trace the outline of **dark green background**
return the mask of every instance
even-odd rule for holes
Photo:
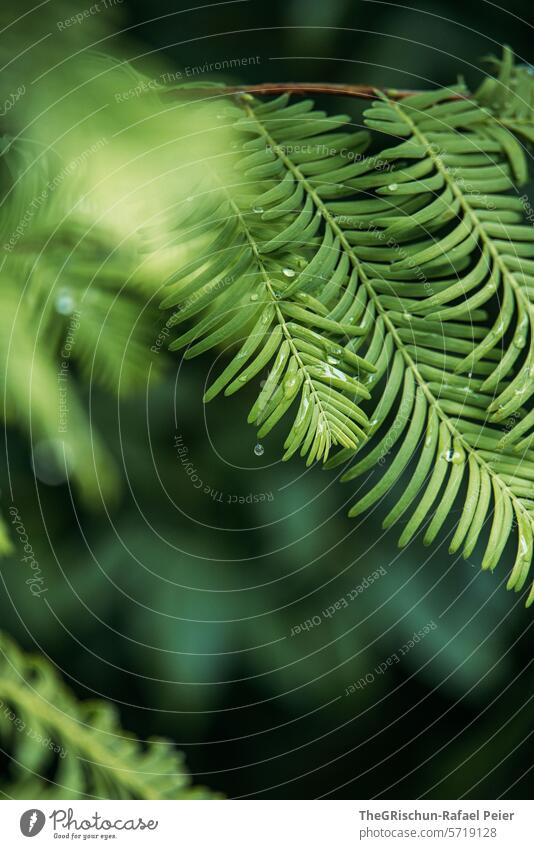
[[[478,572],[479,550],[466,562],[448,557],[446,532],[430,551],[418,540],[400,553],[396,546],[399,530],[383,534],[380,524],[388,505],[354,523],[345,514],[357,486],[336,484],[335,475],[278,462],[280,436],[267,440],[262,458],[254,455],[255,433],[244,423],[253,395],[215,401],[204,413],[200,396],[211,362],[209,358],[177,368],[178,359],[170,357],[166,380],[149,384],[146,397],[121,402],[120,411],[102,395],[93,400],[97,422],[128,471],[122,499],[110,516],[74,510],[67,487],[34,486],[25,442],[10,434],[11,458],[16,457],[14,489],[50,586],[46,604],[30,597],[20,578],[17,559],[2,564],[9,594],[1,604],[2,626],[26,647],[47,652],[80,697],[104,696],[119,703],[124,726],[144,736],[168,734],[183,749],[196,779],[231,796],[371,798],[530,797],[532,785],[532,613],[504,589],[505,569],[492,576]],[[132,26],[141,68],[145,51],[163,51],[175,68],[258,55],[262,61],[226,76],[233,81],[312,80],[420,88],[452,82],[462,73],[473,86],[482,74],[481,58],[509,42],[523,62],[531,59],[532,27],[525,23],[531,3],[508,3],[506,12],[487,2],[418,3],[411,9],[380,2],[286,0],[232,3],[181,12],[192,3],[152,1],[122,4],[124,20]],[[346,608],[308,633],[290,637],[292,627],[319,613],[381,566],[387,572]],[[415,632],[433,620],[438,627],[370,685],[348,697],[344,689],[397,652]],[[174,447],[175,432],[181,433],[201,480],[223,495],[221,502],[191,487]],[[227,504],[227,495],[273,492],[272,503]],[[330,103],[359,115],[357,102]]]

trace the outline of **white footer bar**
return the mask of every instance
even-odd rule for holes
[[[401,847],[485,847],[489,849],[533,847],[532,803],[528,801],[337,801],[333,800],[309,801],[276,800],[270,801],[202,801],[173,802],[81,801],[77,802],[5,801],[0,803],[0,830],[3,847],[30,846],[35,848],[76,844],[80,845],[153,848],[182,846],[188,849],[296,849],[324,849],[329,846],[358,847],[373,849]]]

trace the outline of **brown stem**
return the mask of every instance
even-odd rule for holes
[[[184,95],[194,92],[203,92],[222,95],[242,93],[261,94],[278,94],[286,92],[296,94],[305,94],[310,93],[346,96],[367,99],[375,99],[381,91],[392,99],[401,99],[411,95],[421,93],[420,91],[411,90],[383,89],[367,85],[359,85],[298,82],[281,82],[277,83],[264,83],[251,85],[219,87],[199,85],[185,89],[174,89],[166,94],[173,95]],[[451,94],[450,99],[454,101],[470,95]]]

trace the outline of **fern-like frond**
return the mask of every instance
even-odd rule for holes
[[[283,98],[261,105],[247,97],[238,99],[245,116],[236,123],[254,136],[250,143],[249,178],[253,185],[255,167],[272,183],[249,207],[260,222],[252,225],[259,258],[266,254],[281,267],[292,267],[286,256],[278,257],[274,247],[292,251],[306,264],[287,286],[273,286],[276,295],[292,305],[304,297],[318,314],[331,295],[357,312],[357,321],[366,332],[345,346],[364,361],[369,372],[364,385],[380,397],[368,421],[369,452],[344,474],[346,481],[377,470],[389,452],[395,455],[382,478],[351,508],[353,517],[376,504],[410,467],[411,475],[401,499],[385,520],[386,526],[407,519],[400,543],[407,544],[426,521],[425,541],[431,544],[449,516],[464,480],[468,490],[450,549],[470,556],[489,519],[492,523],[482,568],[495,569],[511,533],[517,528],[518,549],[508,585],[519,591],[524,585],[532,559],[534,502],[532,452],[515,453],[506,446],[505,432],[497,425],[515,415],[522,417],[534,386],[523,381],[532,359],[532,311],[527,290],[517,275],[517,261],[530,256],[534,245],[531,230],[522,224],[521,202],[509,192],[526,178],[525,154],[515,138],[475,101],[448,89],[409,97],[399,103],[382,96],[365,114],[368,127],[398,141],[375,155],[350,158],[337,151],[334,161],[294,140],[307,138],[307,105],[288,106]],[[257,314],[240,313],[226,333],[211,335],[210,345],[231,341],[236,329],[246,335],[245,356],[251,343],[247,328],[261,318],[259,310],[276,308],[251,286],[245,295],[258,294]],[[189,344],[220,322],[224,315],[217,307],[181,339],[179,345]],[[294,236],[311,223],[319,250],[307,257],[304,243]],[[208,251],[193,261],[207,270],[204,307],[210,303]],[[332,467],[351,458],[355,446],[343,447],[327,464]],[[213,302],[251,309],[246,302],[229,295]],[[226,212],[222,217],[232,239],[238,216]],[[272,194],[284,214],[268,216]],[[488,308],[496,304],[498,316],[490,328]],[[221,236],[210,251],[219,251],[228,239]],[[276,279],[276,268],[267,268],[264,276]],[[326,328],[317,321],[314,329],[324,336]],[[328,318],[341,315],[334,305]],[[233,379],[236,361],[228,368]]]
[[[10,758],[11,780],[0,789],[7,798],[56,799],[103,798],[108,799],[171,799],[200,798],[210,796],[204,789],[192,787],[181,756],[169,741],[154,739],[144,744],[123,730],[118,723],[117,712],[111,703],[102,701],[80,702],[73,697],[50,664],[43,657],[24,654],[6,635],[0,635],[0,735]]]
[[[394,166],[386,177],[378,171],[371,184],[376,196],[416,196],[421,202],[418,210],[395,217],[376,215],[361,224],[359,200],[351,211],[348,203],[342,211],[353,218],[344,234],[362,268],[362,279],[382,312],[385,329],[393,337],[386,388],[372,419],[378,429],[397,400],[399,411],[379,442],[344,476],[347,481],[373,469],[378,461],[395,447],[395,456],[383,477],[350,511],[354,516],[378,502],[416,458],[417,464],[401,498],[384,522],[387,527],[412,510],[399,541],[404,546],[434,511],[424,539],[431,544],[449,514],[464,477],[470,478],[462,515],[451,544],[452,553],[462,545],[465,558],[471,554],[489,517],[494,514],[482,568],[495,569],[514,526],[518,529],[518,549],[508,586],[519,590],[524,586],[532,558],[532,455],[499,450],[507,438],[493,424],[520,413],[534,390],[524,379],[533,359],[533,311],[527,294],[514,272],[514,256],[528,256],[534,245],[532,229],[522,225],[519,199],[504,194],[525,174],[521,148],[510,135],[504,144],[485,112],[469,99],[449,100],[450,91],[411,96],[401,103],[379,102],[365,114],[369,126],[402,138],[402,142],[379,155]],[[500,314],[489,332],[480,322],[486,322],[485,304],[497,300]],[[509,328],[513,328],[513,341],[504,351],[501,344]],[[368,204],[370,181],[359,187]],[[523,361],[517,374],[513,370],[523,353]]]
[[[171,320],[175,326],[202,314],[202,318],[171,344],[172,349],[186,348],[186,358],[245,339],[235,356],[206,393],[207,402],[223,390],[230,396],[269,366],[270,371],[250,412],[249,421],[259,427],[258,437],[264,437],[295,403],[296,413],[285,443],[285,460],[299,450],[309,463],[326,458],[334,445],[353,452],[365,439],[369,421],[358,405],[361,399],[370,398],[366,383],[376,368],[355,352],[359,339],[368,332],[369,325],[359,326],[366,306],[353,297],[357,286],[348,261],[331,229],[322,227],[322,218],[306,188],[302,173],[337,172],[343,149],[358,157],[367,143],[367,133],[327,133],[345,124],[346,116],[326,117],[324,113],[312,111],[311,100],[287,106],[287,96],[248,112],[236,121],[235,159],[237,172],[235,183],[202,192],[191,213],[186,202],[175,223],[193,251],[195,257],[174,275],[162,307],[180,307]],[[297,150],[302,171],[296,170],[285,149]],[[316,298],[310,291],[317,289],[317,280],[329,281]]]

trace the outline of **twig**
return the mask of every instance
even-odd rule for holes
[[[392,99],[399,99],[424,92],[413,90],[384,89],[367,85],[359,85],[301,82],[278,82],[249,85],[237,86],[202,86],[202,84],[185,88],[175,88],[165,93],[169,95],[185,95],[193,93],[207,93],[225,95],[244,93],[257,94],[278,94],[282,93],[305,94],[309,93],[324,94],[353,97],[365,99],[375,99],[381,93]],[[462,99],[469,96],[468,92],[464,95],[456,93],[450,95],[451,100]]]

